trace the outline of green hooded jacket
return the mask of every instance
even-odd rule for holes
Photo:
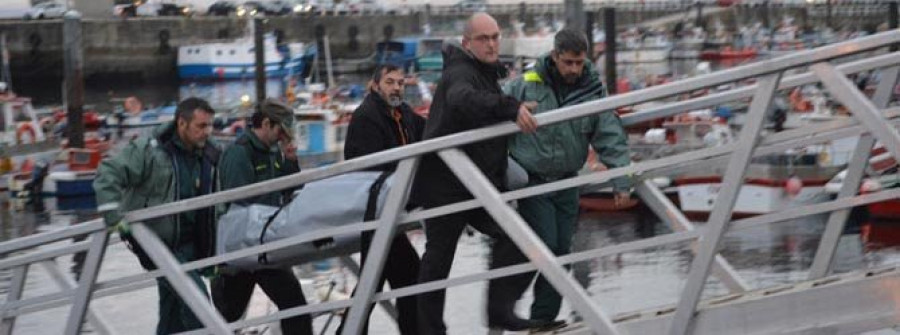
[[[234,144],[227,148],[222,155],[220,163],[220,186],[222,190],[226,190],[260,182],[300,172],[298,162],[284,159],[278,146],[267,146],[256,136],[252,129],[249,129],[237,139]],[[278,206],[282,205],[286,199],[283,195],[289,196],[292,189],[285,192],[274,192],[239,201],[241,203],[251,203]]]
[[[169,122],[154,129],[151,136],[144,136],[131,140],[117,155],[104,159],[99,166],[93,185],[98,206],[98,211],[103,215],[105,223],[109,226],[115,225],[121,221],[125,213],[135,210],[164,204],[179,200],[178,190],[180,185],[190,181],[178,180],[176,170],[182,168],[173,160],[175,128],[174,122]],[[165,244],[171,247],[184,242],[193,242],[197,250],[197,258],[212,255],[215,237],[214,228],[214,210],[210,208],[198,210],[193,213],[200,224],[190,227],[182,227],[181,215],[167,216],[147,221],[147,226],[159,236]],[[202,152],[203,167],[201,173],[203,182],[198,182],[201,195],[211,193],[215,190],[216,178],[216,165],[220,151],[213,142],[207,141]],[[193,232],[194,241],[180,241],[186,231]]]
[[[616,168],[630,165],[630,155],[627,143],[627,137],[620,120],[614,111],[605,111],[601,114],[540,127],[535,134],[518,134],[510,139],[510,154],[531,176],[536,175],[548,182],[576,174],[585,165],[590,144],[597,153],[600,161],[609,168]],[[505,92],[521,101],[534,101],[539,104],[533,113],[538,114],[551,111],[558,108],[575,105],[605,97],[605,89],[591,63],[586,60],[583,73],[577,84],[567,87],[553,81],[560,76],[552,73],[557,71],[549,54],[542,57],[536,64],[534,69],[511,81],[504,88]],[[631,187],[631,180],[625,176],[613,180],[614,188],[618,190],[625,190]]]

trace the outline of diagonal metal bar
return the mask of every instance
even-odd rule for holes
[[[566,271],[558,261],[554,255],[515,210],[510,207],[502,200],[498,191],[471,160],[468,156],[458,149],[446,149],[438,154],[456,176],[475,197],[479,201],[483,204],[485,209],[525,255],[540,271],[544,276],[572,305],[573,309],[579,313],[593,330],[606,334],[618,334],[612,322],[588,296],[587,292],[571,277],[567,275]]]
[[[0,330],[0,334],[5,335],[11,335],[15,327],[16,317],[7,315],[8,310],[11,302],[15,302],[20,300],[23,292],[28,271],[30,265],[26,264],[13,269],[13,273],[9,289],[6,300],[3,305],[0,305]]]
[[[63,229],[46,232],[24,237],[18,238],[8,241],[0,243],[0,256],[4,256],[11,252],[45,245],[56,241],[69,239],[74,237],[92,233],[102,229],[107,229],[101,219],[89,221]]]
[[[415,157],[400,162],[397,169],[394,173],[392,185],[389,192],[369,249],[356,290],[343,333],[345,335],[361,334],[372,304],[372,300],[377,288],[390,249],[390,245],[394,238],[397,228],[397,221],[405,206],[408,193],[419,158]]]
[[[109,234],[107,230],[101,230],[91,234],[90,239],[91,245],[87,253],[78,283],[73,296],[73,301],[65,328],[65,334],[72,335],[76,335],[80,333],[84,322],[84,318],[91,300],[95,283],[104,257],[107,243],[109,238]]]
[[[801,66],[878,48],[900,41],[900,31],[890,31],[810,50],[798,52],[783,56],[709,74],[610,97],[579,105],[562,108],[535,116],[541,126],[597,114],[617,108],[665,98],[682,93],[778,72],[793,67]],[[129,212],[124,218],[129,222],[138,222],[233,201],[298,186],[311,181],[417,156],[441,150],[465,145],[518,132],[519,128],[512,121],[475,130],[443,136],[439,139],[428,140],[337,163],[327,167],[305,170],[299,173],[225,191]]]
[[[844,75],[840,73],[830,64],[819,63],[810,67],[813,72],[817,74],[825,87],[832,96],[841,103],[847,106],[853,116],[860,121],[883,146],[896,158],[900,159],[900,132],[891,126],[879,109]]]
[[[832,211],[827,222],[826,229],[818,246],[816,255],[810,269],[809,278],[814,279],[823,277],[828,274],[839,240],[851,210]],[[841,188],[837,196],[839,198],[845,198],[854,196],[863,176],[870,152],[875,142],[874,138],[867,134],[861,136],[852,156]],[[890,101],[900,72],[900,67],[895,66],[881,71],[881,79],[872,100],[874,105],[881,108],[886,107]]]
[[[394,305],[390,301],[384,300],[379,300],[378,303],[391,318],[396,322],[399,316],[399,313]],[[345,266],[350,269],[353,274],[357,276],[358,280],[360,277],[360,267],[358,263],[353,259],[349,256],[343,256],[339,258]]]
[[[213,307],[207,298],[194,283],[187,274],[179,269],[179,263],[169,249],[163,243],[158,236],[142,223],[134,223],[132,227],[132,235],[156,266],[164,273],[166,278],[182,300],[186,303],[194,314],[205,326],[207,332],[220,335],[229,335],[231,332],[224,320]]]
[[[635,190],[642,200],[661,220],[665,222],[675,231],[691,231],[696,230],[694,226],[684,215],[651,180],[645,180],[636,186]],[[715,276],[717,276],[732,293],[749,291],[751,288],[740,276],[734,268],[719,253],[715,257],[712,271]],[[696,243],[693,243],[691,249],[696,254]]]
[[[72,279],[70,275],[64,273],[59,268],[58,264],[53,260],[49,260],[41,262],[42,267],[48,272],[50,276],[62,290],[71,290],[76,288],[77,283]],[[90,306],[88,306],[87,315],[88,320],[93,326],[93,332],[100,334],[112,334],[106,320],[104,320],[96,310]]]
[[[753,150],[759,139],[759,135],[767,111],[780,81],[781,72],[761,78],[758,83],[759,89],[751,103],[747,118],[747,122],[741,130],[737,148],[732,154],[724,177],[722,181],[722,191],[719,195],[706,225],[707,230],[700,243],[699,251],[693,261],[682,296],[679,302],[669,331],[669,335],[681,335],[687,333],[702,292],[713,259],[718,250],[720,241],[726,230],[749,163],[753,155]]]
[[[24,253],[20,255],[13,256],[3,260],[0,260],[0,269],[5,269],[17,267],[27,264],[31,264],[42,261],[87,250],[90,249],[91,241],[81,241],[64,246],[49,248],[33,252]]]

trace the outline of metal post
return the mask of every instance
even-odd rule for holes
[[[759,137],[765,116],[779,83],[782,73],[775,74],[762,77],[758,83],[758,90],[751,103],[747,117],[747,121],[741,131],[738,146],[732,154],[726,171],[722,181],[721,190],[706,225],[707,230],[700,242],[699,251],[693,261],[685,287],[678,305],[668,333],[672,335],[680,335],[687,334],[698,302],[700,298],[713,259],[718,250],[721,239],[727,229],[735,203],[754,149]]]
[[[596,305],[582,286],[576,282],[558,262],[555,256],[518,213],[503,200],[497,190],[468,156],[459,149],[455,148],[440,151],[439,155],[455,175],[484,207],[487,212],[557,291],[571,303],[573,309],[580,314],[593,331],[603,334],[619,334],[608,316]]]
[[[99,272],[109,237],[108,231],[104,229],[91,234],[91,246],[88,251],[78,284],[75,290],[70,311],[65,330],[65,334],[72,335],[80,334],[84,323],[84,318],[91,300],[95,283]]]
[[[603,9],[604,19],[605,45],[604,51],[605,59],[605,75],[607,92],[611,95],[616,94],[617,82],[616,55],[617,46],[616,37],[616,13],[615,8],[608,7]]]
[[[900,25],[900,19],[898,11],[898,1],[892,1],[888,3],[888,28],[891,30],[896,30]],[[898,46],[895,44],[890,47],[890,51],[893,52],[898,50]]]
[[[702,2],[697,1],[699,2],[696,2],[696,15],[694,25],[697,27],[704,27],[703,24],[703,6]]]
[[[833,27],[833,11],[832,0],[826,0],[825,4],[826,10],[826,14],[825,21],[826,27],[830,27],[829,28]]]
[[[10,69],[10,60],[8,48],[6,32],[0,32],[0,65],[3,65],[0,68],[0,81],[7,83],[7,89],[11,92],[13,92],[13,87]]]
[[[335,86],[332,63],[330,48],[330,43],[329,36],[325,35],[323,38],[324,43],[324,54],[325,58],[326,72],[328,83],[328,87],[330,88]]]
[[[809,275],[809,279],[817,279],[828,275],[833,258],[847,219],[851,211],[847,209],[830,213],[826,228],[820,241]],[[852,197],[857,194],[857,190],[862,179],[875,139],[868,134],[861,136],[853,153],[841,188],[837,196],[838,199]],[[900,70],[897,66],[882,71],[881,81],[873,98],[873,103],[879,107],[886,107],[889,102]]]
[[[265,24],[263,17],[254,17],[252,21],[254,34],[255,66],[256,99],[258,108],[266,97],[266,79],[265,48],[264,44]]]
[[[566,17],[566,27],[573,29],[577,31],[582,31],[585,27],[585,19],[583,0],[565,0],[564,3],[565,8],[564,9]]]
[[[28,264],[13,268],[13,274],[5,303],[6,304],[0,305],[0,326],[0,334],[5,335],[11,335],[15,327],[16,316],[6,317],[6,306],[10,303],[21,299],[24,288],[29,266]]]
[[[869,130],[872,135],[883,144],[886,149],[896,158],[900,158],[900,132],[887,121],[881,112],[846,76],[839,72],[832,66],[826,63],[818,63],[809,67],[819,78],[829,93],[839,102],[848,107],[854,117]]]
[[[343,264],[359,279],[361,273],[361,269],[359,264],[349,256],[343,256],[339,258]],[[394,305],[388,300],[382,300],[378,302],[378,303],[393,320],[398,321],[399,313]]]
[[[368,317],[371,302],[376,291],[390,248],[396,232],[398,219],[403,211],[408,193],[418,161],[418,156],[401,161],[396,171],[393,175],[394,179],[379,220],[379,224],[375,231],[372,242],[367,254],[366,264],[364,264],[349,313],[343,335],[362,334],[364,322]]]
[[[585,33],[587,40],[588,44],[587,55],[589,60],[593,61],[596,56],[594,53],[594,43],[593,28],[595,24],[596,18],[596,12],[590,11],[585,14]]]
[[[62,291],[73,289],[77,287],[77,283],[68,275],[62,272],[59,268],[57,263],[51,259],[47,261],[41,262],[41,264]],[[88,305],[87,315],[88,321],[93,325],[93,332],[103,335],[106,334],[112,334],[107,322],[100,315],[95,309]]]
[[[645,180],[634,188],[642,200],[661,220],[667,223],[672,230],[677,232],[686,231],[692,231],[696,228],[659,188],[650,180]],[[732,293],[749,291],[751,288],[740,276],[737,272],[722,256],[717,254],[715,257],[712,271]],[[696,254],[697,250],[696,243],[692,243],[692,251]]]
[[[206,295],[200,292],[201,288],[197,287],[188,275],[179,269],[179,263],[165,244],[160,240],[158,236],[142,223],[136,223],[131,225],[133,236],[150,258],[158,267],[182,300],[205,326],[207,331],[219,335],[231,335],[231,331],[220,314],[214,309]]]
[[[65,96],[67,111],[67,129],[68,147],[73,148],[84,148],[84,126],[82,117],[84,100],[82,26],[81,21],[81,14],[73,10],[67,12],[64,17],[63,24],[64,75],[65,89]]]

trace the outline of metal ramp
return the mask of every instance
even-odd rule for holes
[[[12,269],[14,284],[0,308],[0,334],[11,334],[18,315],[64,306],[70,308],[65,334],[79,334],[86,319],[96,329],[109,329],[88,308],[91,301],[100,297],[126,293],[152,285],[154,277],[165,277],[207,328],[190,333],[231,334],[234,329],[270,322],[295,315],[350,308],[344,334],[358,334],[370,303],[535,270],[540,271],[584,320],[585,333],[614,334],[850,333],[878,326],[885,328],[897,324],[897,270],[885,269],[828,277],[835,249],[850,208],[900,197],[900,188],[860,195],[856,194],[872,147],[877,139],[895,157],[900,157],[900,134],[895,127],[900,109],[888,108],[898,76],[900,53],[885,50],[900,41],[900,31],[892,31],[616,96],[539,115],[539,124],[546,125],[735,82],[756,81],[752,85],[688,100],[671,103],[621,118],[626,125],[671,116],[685,111],[751,98],[745,124],[737,142],[639,162],[627,167],[593,173],[505,193],[498,192],[459,147],[473,142],[518,132],[516,125],[507,123],[427,141],[253,185],[127,213],[126,220],[133,223],[133,235],[160,269],[98,282],[97,277],[110,236],[99,219],[56,231],[0,243],[0,269]],[[382,214],[377,220],[319,231],[181,265],[141,221],[250,197],[357,170],[396,161],[400,162]],[[361,274],[356,296],[351,299],[303,306],[228,325],[187,278],[186,271],[336,235],[375,229],[367,265]],[[388,244],[401,224],[484,206],[528,257],[531,262],[379,293],[373,287],[383,267]],[[673,233],[556,257],[544,245],[507,201],[582,185],[600,183],[625,174],[635,177],[639,197],[666,223],[673,227]],[[840,194],[835,201],[799,207],[740,220],[732,220],[731,213],[748,166],[754,156],[777,153],[791,148],[859,135]],[[695,257],[678,304],[664,312],[612,318],[604,309],[604,302],[592,299],[567,273],[563,264],[680,242],[693,242]],[[751,288],[718,252],[724,232],[774,224],[785,220],[831,212],[808,278],[812,281],[787,288]],[[836,101],[848,107],[853,117],[770,134],[761,131],[768,107],[777,91],[820,81]],[[728,164],[712,214],[702,229],[694,227],[649,179],[720,164]],[[411,213],[401,212],[419,156],[437,152],[476,198],[468,201]],[[25,298],[22,292],[29,266],[84,250],[88,254],[78,282],[55,293]],[[846,75],[877,69],[881,80],[872,99],[860,92]],[[721,280],[734,295],[703,303],[699,300],[710,274]],[[865,52],[876,52],[852,63],[830,64],[832,59]],[[38,247],[87,235],[87,240],[62,246]],[[785,77],[786,72],[809,68],[808,72]]]

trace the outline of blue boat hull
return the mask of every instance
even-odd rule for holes
[[[181,79],[245,79],[255,77],[255,68],[254,64],[231,64],[227,65],[207,64],[178,65],[178,74]],[[266,64],[266,77],[281,77],[293,74],[303,74],[308,64],[305,58],[299,58],[286,63],[270,63]]]

